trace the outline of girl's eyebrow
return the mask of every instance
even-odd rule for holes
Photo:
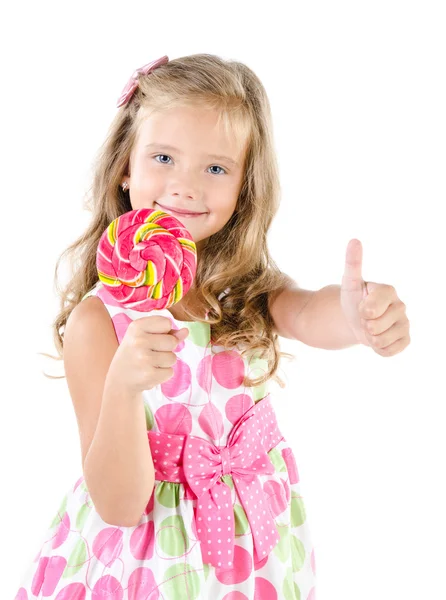
[[[173,146],[168,144],[156,143],[151,143],[146,145],[145,144],[145,148],[152,148],[165,149],[171,151],[177,152],[178,154],[182,154],[181,150]],[[236,167],[239,166],[237,162],[231,158],[223,155],[208,154],[208,157],[215,160],[221,160],[226,161]]]

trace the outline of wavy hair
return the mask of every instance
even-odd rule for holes
[[[245,375],[245,387],[259,386],[271,378],[283,388],[284,384],[277,374],[280,358],[295,356],[280,351],[278,336],[273,330],[273,323],[267,304],[287,284],[287,277],[280,271],[270,255],[267,244],[267,234],[280,203],[280,188],[277,162],[273,142],[270,104],[264,87],[252,70],[242,63],[208,54],[195,54],[172,60],[139,79],[139,84],[131,101],[119,108],[93,164],[93,182],[84,207],[91,212],[91,221],[85,232],[58,257],[55,270],[55,286],[60,298],[60,311],[52,324],[54,341],[59,355],[55,360],[63,360],[63,330],[72,311],[97,282],[96,253],[101,235],[111,222],[125,212],[132,210],[128,191],[124,192],[120,185],[128,169],[130,156],[140,125],[148,111],[161,111],[176,107],[195,106],[217,110],[219,122],[246,150],[243,180],[234,213],[222,229],[208,238],[199,252],[194,287],[198,298],[208,312],[207,323],[211,324],[212,340],[228,349],[238,347],[241,352],[265,361],[268,366],[256,380]],[[64,256],[70,259],[72,276],[63,290],[58,283],[58,269]],[[184,306],[185,313],[194,321],[203,321],[202,316]],[[227,292],[219,301],[223,291]]]

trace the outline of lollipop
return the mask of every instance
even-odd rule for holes
[[[147,311],[167,308],[180,301],[190,289],[196,272],[197,262],[196,246],[188,230],[174,217],[163,211],[144,208],[127,212],[111,222],[100,238],[97,251],[96,262],[99,278],[115,300],[129,308],[139,311]]]

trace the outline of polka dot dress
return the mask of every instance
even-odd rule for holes
[[[266,361],[256,357],[248,359],[234,350],[229,351],[212,343],[210,324],[197,322],[184,322],[174,319],[168,309],[160,312],[171,319],[173,329],[189,328],[189,336],[177,346],[173,378],[143,393],[148,438],[156,470],[154,491],[138,524],[131,527],[117,527],[104,522],[96,511],[83,477],[79,478],[67,492],[46,532],[39,552],[25,573],[15,600],[47,599],[67,600],[316,600],[315,556],[300,488],[298,469],[292,449],[277,428],[271,396],[264,384],[251,389],[243,386],[244,373],[257,378],[266,367]],[[125,309],[115,301],[99,281],[84,298],[94,294],[101,299],[110,315],[120,343],[131,321],[151,314]],[[230,554],[225,565],[219,566],[219,539]],[[189,464],[196,479],[183,475]],[[266,555],[259,551],[264,543],[269,547]],[[252,475],[246,475],[248,458]],[[209,528],[202,524],[209,518]]]

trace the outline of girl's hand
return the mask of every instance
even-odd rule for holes
[[[406,348],[410,344],[409,321],[406,315],[406,305],[398,298],[395,288],[390,285],[367,282],[362,279],[362,243],[358,240],[352,239],[347,248],[344,274],[342,281],[340,299],[343,312],[359,343],[369,346],[379,355],[387,357],[397,354]]]
[[[187,337],[189,331],[186,327],[171,334],[172,328],[170,319],[162,316],[152,316],[150,317],[142,317],[131,322],[113,358],[108,371],[106,381],[108,385],[112,384],[129,391],[131,395],[136,395],[168,380],[174,375],[173,365],[177,362],[177,357],[174,352],[179,343]]]

